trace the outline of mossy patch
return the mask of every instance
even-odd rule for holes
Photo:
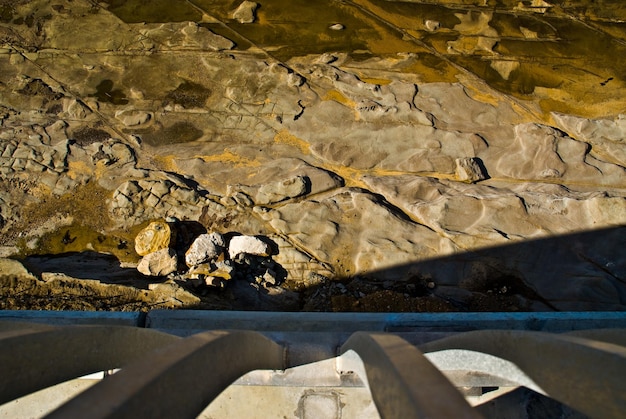
[[[187,109],[192,108],[200,108],[204,107],[207,100],[211,94],[211,90],[199,84],[189,81],[185,81],[179,85],[176,89],[167,94],[165,98],[166,105],[169,101],[180,105]]]

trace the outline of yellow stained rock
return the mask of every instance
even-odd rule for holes
[[[163,220],[159,220],[151,223],[138,234],[135,239],[135,250],[139,256],[144,256],[153,252],[171,247],[175,242],[175,231],[170,224]]]

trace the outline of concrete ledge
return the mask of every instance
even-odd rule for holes
[[[489,329],[528,330],[550,332],[564,332],[587,329],[626,328],[626,312],[588,312],[504,313],[500,312],[484,313],[352,313],[272,312],[210,311],[188,310],[153,310],[147,314],[145,327],[180,333],[190,329],[199,330],[253,330],[261,332],[339,332],[350,333],[358,331],[401,332],[456,332]]]
[[[103,325],[144,327],[146,314],[139,312],[129,312],[81,311],[47,311],[25,310],[0,310],[0,321],[40,323],[51,325]]]
[[[253,330],[259,332],[334,332],[344,334],[359,331],[440,333],[492,329],[525,330],[551,332],[555,333],[591,329],[626,328],[626,312],[546,312],[512,313],[495,312],[487,313],[348,313],[284,312],[220,311],[192,310],[153,310],[147,313],[133,312],[112,312],[8,310],[0,310],[0,320],[41,323],[53,325],[119,325],[152,328],[180,335],[187,335],[206,330]]]

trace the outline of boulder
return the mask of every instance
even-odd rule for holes
[[[135,239],[135,250],[139,256],[144,256],[162,249],[166,249],[174,245],[176,240],[175,231],[170,224],[163,220],[159,220],[151,223],[138,234]]]
[[[244,235],[233,237],[230,241],[228,250],[230,259],[234,259],[238,254],[246,254],[260,256],[269,256],[271,252],[268,244],[257,237]]]
[[[137,270],[141,273],[148,276],[165,276],[174,272],[176,272],[178,265],[178,259],[175,250],[169,248],[165,248],[148,254],[143,257],[137,266]]]
[[[185,254],[185,261],[188,267],[196,266],[216,258],[221,254],[222,254],[225,248],[225,242],[223,236],[219,233],[214,232],[207,234],[203,234],[197,237]]]
[[[463,182],[470,183],[474,183],[489,178],[479,158],[460,158],[456,160],[456,168],[455,172],[457,180]]]
[[[250,23],[254,22],[255,18],[255,12],[258,6],[258,4],[254,2],[248,1],[246,0],[240,4],[238,8],[233,12],[233,18],[241,23]]]

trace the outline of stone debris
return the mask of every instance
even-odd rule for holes
[[[137,235],[135,241],[137,254],[144,255],[137,266],[138,271],[147,276],[164,276],[173,275],[184,280],[195,289],[202,290],[206,287],[224,289],[231,280],[235,279],[244,281],[259,289],[266,289],[278,286],[287,279],[287,273],[283,267],[272,258],[269,238],[264,239],[254,236],[228,234],[227,236],[217,232],[202,233],[195,237],[188,248],[181,248],[181,240],[177,240],[177,230],[184,228],[180,221],[173,219],[166,221],[160,220],[152,222]],[[187,268],[179,266],[177,255],[184,253]]]

